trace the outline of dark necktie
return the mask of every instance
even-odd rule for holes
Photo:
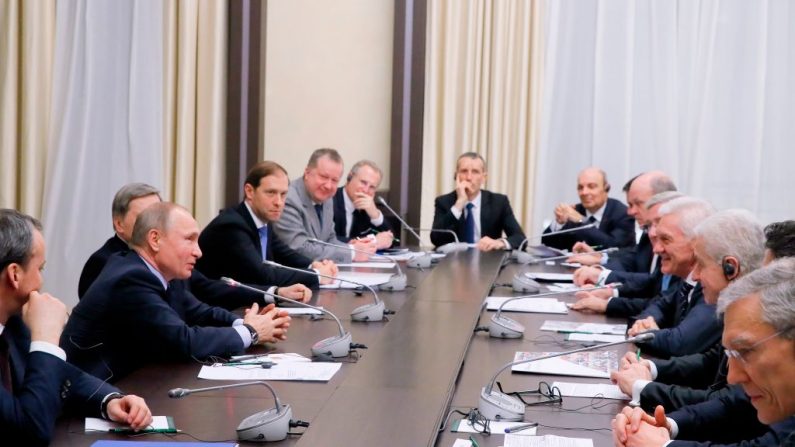
[[[595,223],[596,223],[596,219],[595,216],[591,215],[587,220],[586,223],[590,224]]]
[[[472,210],[474,208],[474,204],[470,202],[466,206],[465,230],[464,237],[464,242],[469,243],[475,243],[475,221],[474,216]]]
[[[262,259],[265,260],[267,259],[267,249],[268,235],[267,226],[263,226],[258,229],[259,236],[260,240]]]
[[[690,306],[688,299],[688,297],[694,286],[690,284],[685,281],[683,281],[679,291],[677,293],[677,313],[676,317],[674,321],[674,326],[678,325],[684,318],[688,311]]]
[[[321,204],[315,204],[314,206],[320,225],[321,230],[323,226],[323,205]]]
[[[13,393],[12,379],[11,370],[9,348],[6,338],[7,328],[0,336],[0,377],[3,386],[9,393]]]

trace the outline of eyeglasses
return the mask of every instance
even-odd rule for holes
[[[562,395],[558,387],[552,387],[546,382],[541,381],[537,390],[529,390],[509,392],[504,391],[500,382],[496,382],[497,387],[502,393],[516,397],[524,404],[528,406],[550,404],[562,403]],[[528,401],[523,397],[527,395],[536,395],[542,398],[540,400]]]
[[[754,352],[754,350],[766,342],[782,334],[787,332],[792,329],[791,327],[786,329],[779,331],[764,338],[754,343],[750,346],[746,348],[736,349],[724,348],[726,356],[734,359],[739,360],[745,364],[749,363],[748,362],[748,356]]]

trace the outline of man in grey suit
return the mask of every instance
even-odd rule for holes
[[[335,234],[334,223],[333,199],[344,168],[342,159],[336,149],[322,148],[314,151],[310,157],[302,178],[294,180],[290,185],[282,217],[273,224],[277,236],[289,246],[303,255],[312,259],[330,259],[339,263],[347,263],[352,261],[365,261],[368,257],[367,253],[375,253],[376,245],[374,238],[352,239],[347,244],[338,240]],[[339,248],[313,243],[309,239],[315,239],[339,246]]]

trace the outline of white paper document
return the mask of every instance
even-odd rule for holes
[[[600,378],[609,378],[611,371],[618,369],[618,357],[615,351],[588,351],[519,364],[511,366],[512,371],[543,374]],[[551,352],[520,352],[515,353],[514,362],[540,357],[551,354]]]
[[[296,362],[309,362],[313,361],[309,358],[297,353],[270,353],[272,354],[254,355],[246,355],[232,356],[231,359],[236,362],[253,363],[260,363],[264,361],[269,361],[275,364],[279,363]]]
[[[415,257],[420,256],[427,254],[423,251],[418,252],[404,252],[404,253],[384,255],[390,259],[396,261],[407,261]]]
[[[536,436],[524,436],[520,434],[507,434],[504,438],[503,447],[593,447],[593,440],[585,438],[569,438],[552,435]]]
[[[353,262],[355,263],[335,264],[339,267],[362,268],[387,269],[395,269],[395,264],[388,262]]]
[[[351,282],[347,282],[346,280],[352,281],[370,286],[375,286],[387,282],[393,274],[391,273],[376,273],[362,272],[340,271],[337,276],[337,278],[333,283],[319,286],[322,289],[353,289],[360,288],[360,286]]]
[[[215,365],[202,367],[198,376],[202,379],[217,380],[261,380],[284,381],[329,381],[341,367],[341,363],[319,362],[283,362],[275,364],[269,368],[263,368],[259,365],[243,365],[229,366]]]
[[[568,312],[565,303],[553,298],[529,298],[525,299],[517,299],[506,304],[502,309],[504,311],[509,311],[533,313],[542,313],[565,314]],[[496,311],[506,301],[512,297],[486,297],[487,310]]]
[[[452,447],[472,447],[472,442],[468,439],[456,439],[453,444]]]
[[[566,339],[568,341],[594,342],[607,343],[619,342],[626,339],[624,335],[602,334],[580,333],[568,333]]]
[[[609,384],[580,383],[568,382],[553,382],[551,387],[557,387],[560,391],[562,396],[573,397],[584,397],[589,398],[600,397],[608,399],[625,400],[629,401],[631,397],[624,394],[617,385]]]
[[[548,291],[553,292],[557,292],[570,291],[578,289],[578,287],[572,283],[553,283],[551,284],[546,284]]]
[[[559,273],[537,272],[526,272],[525,275],[527,277],[535,280],[555,282],[573,282],[573,274],[569,273]]]
[[[625,335],[628,326],[621,324],[585,323],[567,321],[545,320],[540,329],[540,330],[545,331],[561,332],[568,333],[574,332],[587,333],[602,334]]]
[[[289,316],[310,315],[321,315],[324,313],[319,310],[306,307],[280,307],[279,309],[287,312]]]
[[[84,432],[106,432],[121,430],[128,430],[132,431],[131,427],[127,425],[98,418],[86,417]],[[173,423],[173,419],[166,416],[152,416],[152,423],[146,428],[140,431],[141,433],[150,432],[172,432],[176,433]]]
[[[512,422],[508,422],[491,420],[489,423],[490,430],[493,435],[500,434],[505,434],[505,429],[528,424],[524,421]],[[455,421],[451,429],[452,432],[470,433],[475,433],[482,432],[483,427],[480,425],[473,427],[470,421],[466,419]],[[520,431],[519,433],[526,435],[533,435],[536,433],[537,427],[532,427]]]

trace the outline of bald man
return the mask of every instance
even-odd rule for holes
[[[594,167],[589,167],[580,172],[577,179],[577,192],[581,202],[575,205],[564,203],[558,204],[554,211],[556,220],[543,232],[547,233],[575,228],[594,223],[595,227],[557,235],[545,236],[541,239],[543,244],[560,249],[571,250],[575,243],[582,241],[593,247],[597,246],[601,248],[631,246],[635,243],[634,219],[627,214],[627,207],[619,201],[608,197],[610,186],[604,171]]]

